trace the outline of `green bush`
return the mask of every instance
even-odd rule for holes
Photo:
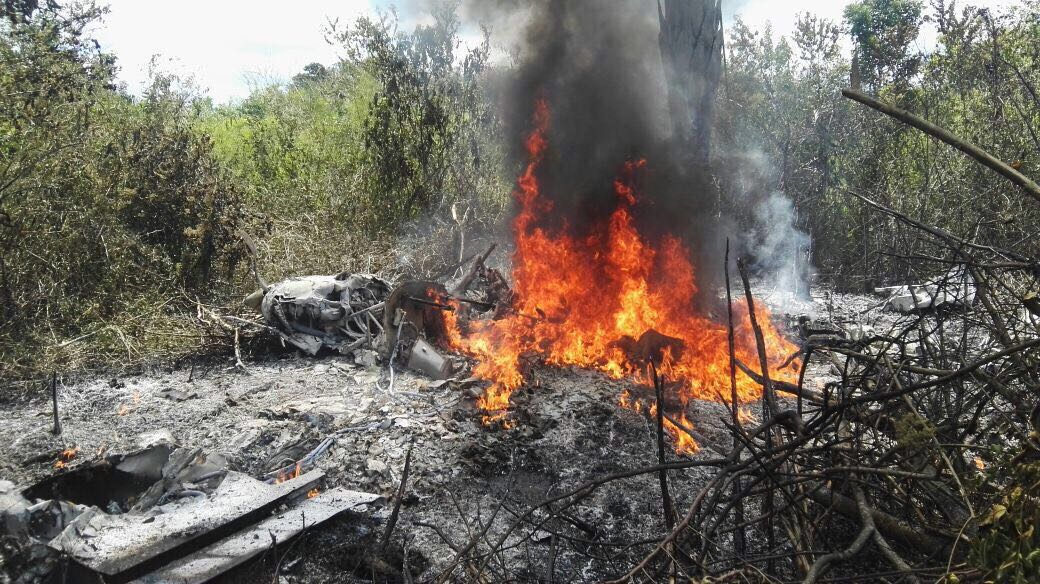
[[[863,0],[848,6],[844,25],[802,14],[791,38],[777,38],[770,30],[754,31],[739,22],[729,29],[727,48],[728,68],[718,123],[723,164],[718,165],[728,198],[721,203],[730,216],[748,224],[747,197],[780,189],[792,199],[799,214],[799,225],[813,237],[814,263],[827,278],[842,285],[891,281],[900,283],[942,270],[940,261],[922,266],[921,257],[929,253],[913,232],[867,208],[849,193],[859,193],[975,242],[1039,253],[1032,227],[1040,220],[1035,204],[1004,179],[946,145],[841,96],[840,89],[853,86],[921,115],[1035,177],[1040,171],[1040,52],[1040,3],[1028,2],[1001,15],[977,7],[935,3],[927,16],[940,30],[938,46],[929,54],[920,55],[915,43],[921,23],[921,2],[904,0]],[[845,35],[855,48],[851,59],[840,46]]]
[[[85,31],[105,13],[91,4],[58,5],[24,2],[4,4],[0,32],[0,215],[0,367],[5,377],[20,377],[50,367],[141,358],[198,341],[188,326],[196,300],[209,298],[229,307],[255,283],[239,266],[243,259],[242,233],[257,241],[259,270],[270,279],[307,272],[390,269],[397,259],[391,244],[410,223],[423,216],[450,228],[452,204],[470,208],[466,216],[494,224],[504,210],[511,184],[497,136],[498,122],[485,91],[489,46],[486,40],[457,61],[459,23],[452,9],[439,10],[434,24],[399,34],[395,18],[362,19],[345,31],[329,31],[345,47],[350,58],[331,66],[311,64],[288,84],[258,88],[240,104],[214,107],[175,78],[157,73],[142,98],[132,98],[114,87],[115,58],[101,51]]]
[[[90,5],[69,8],[45,7],[0,24],[0,249],[0,296],[4,318],[0,324],[0,377],[22,376],[66,358],[73,339],[88,341],[85,360],[111,360],[114,348],[133,357],[149,353],[147,331],[163,328],[154,320],[172,314],[170,300],[207,295],[229,278],[239,257],[236,234],[244,216],[236,189],[216,163],[209,140],[192,129],[192,100],[168,78],[159,77],[139,102],[119,93],[113,86],[114,58],[99,51],[83,30],[101,16],[102,11]]]
[[[980,535],[973,541],[970,563],[982,571],[984,581],[1019,584],[1035,582],[1040,570],[1040,533],[1036,530],[1040,522],[1040,464],[1033,462],[1018,464],[1014,467],[1013,480],[1007,488],[1001,501],[995,504],[980,521]]]

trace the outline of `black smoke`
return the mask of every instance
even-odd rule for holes
[[[613,183],[627,161],[646,158],[647,169],[636,217],[641,234],[652,239],[668,234],[681,236],[694,253],[696,266],[711,261],[711,269],[700,269],[701,289],[712,289],[706,278],[717,276],[722,264],[717,252],[726,241],[713,208],[718,195],[708,169],[690,162],[701,157],[688,150],[707,146],[674,139],[659,38],[660,28],[657,0],[464,0],[458,11],[470,31],[483,24],[490,28],[492,43],[513,56],[504,62],[492,91],[503,115],[506,142],[518,173],[527,158],[523,144],[532,127],[531,122],[537,100],[544,98],[551,108],[550,149],[539,175],[544,195],[555,203],[555,211],[547,219],[548,227],[561,228],[564,223],[579,234],[588,224],[602,222],[616,206]],[[408,0],[403,14],[429,13],[431,6],[442,0]]]
[[[529,131],[535,101],[544,97],[551,107],[550,151],[540,173],[544,194],[554,201],[557,211],[549,221],[563,221],[580,231],[586,223],[600,221],[615,208],[613,183],[625,161],[646,158],[648,171],[636,215],[641,233],[651,238],[671,233],[683,237],[694,252],[697,265],[712,260],[723,238],[712,210],[716,194],[708,169],[690,162],[698,157],[687,151],[691,146],[674,137],[659,39],[660,28],[657,4],[654,0],[604,1],[596,0],[540,0],[520,2],[502,0],[467,4],[468,17],[492,23],[492,34],[507,26],[523,31],[513,37],[518,46],[517,59],[500,87],[508,137],[514,159],[524,160],[523,139]],[[706,272],[712,275],[720,270],[701,270],[702,285]],[[708,148],[695,143],[692,148]]]

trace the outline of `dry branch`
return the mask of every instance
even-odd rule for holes
[[[909,112],[878,100],[859,91],[851,89],[846,89],[841,92],[845,97],[863,104],[920,130],[950,145],[975,159],[985,166],[995,171],[1023,189],[1031,197],[1040,203],[1040,185],[986,151],[938,126]]]

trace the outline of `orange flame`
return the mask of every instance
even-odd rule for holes
[[[138,391],[134,391],[132,395],[132,405],[124,403],[119,405],[116,413],[120,416],[124,416],[136,410],[141,401],[141,396]]]
[[[757,417],[751,409],[746,407],[742,407],[737,410],[737,415],[738,421],[742,424],[746,424],[757,423],[758,421]]]
[[[693,303],[698,290],[689,251],[678,237],[667,235],[655,244],[637,230],[631,211],[638,205],[640,181],[649,168],[646,160],[628,161],[614,182],[617,206],[610,217],[577,236],[564,229],[553,233],[539,224],[553,209],[553,202],[542,194],[537,172],[548,151],[549,106],[545,100],[538,100],[534,117],[534,129],[526,141],[529,160],[513,194],[520,208],[512,226],[516,249],[512,259],[515,297],[512,314],[498,320],[471,323],[468,331],[461,331],[453,313],[446,313],[451,346],[479,359],[473,375],[492,382],[477,404],[486,411],[485,424],[504,417],[512,392],[524,384],[520,356],[534,353],[553,365],[572,365],[597,369],[614,378],[642,377],[642,366],[618,345],[621,338],[638,339],[650,329],[683,342],[682,351],[664,350],[659,369],[669,380],[682,380],[677,396],[682,412],[669,416],[687,428],[693,428],[683,413],[690,398],[717,400],[730,395],[730,366],[728,350],[728,328],[697,312]],[[746,303],[734,303],[736,358],[757,371],[758,357]],[[797,349],[773,328],[767,311],[756,304],[756,314],[763,327],[772,370]],[[697,444],[685,430],[667,419],[665,423],[680,452],[695,452]],[[736,379],[740,402],[758,400],[762,389],[743,373]],[[621,405],[639,410],[638,400],[627,394],[621,397]],[[794,368],[770,373],[778,379],[793,380]]]
[[[275,480],[275,484],[280,484],[296,478],[300,476],[302,471],[302,462],[297,462],[292,470],[280,472]]]
[[[318,496],[320,492],[319,488],[315,488],[308,491],[307,496],[308,499],[312,499]]]
[[[76,446],[76,447],[66,449],[61,452],[58,459],[53,465],[55,469],[65,469],[73,459],[74,460],[80,451],[80,447]]]

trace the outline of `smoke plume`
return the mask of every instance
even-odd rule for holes
[[[539,173],[545,195],[555,202],[555,218],[566,218],[568,225],[580,229],[583,221],[600,221],[614,206],[613,182],[625,161],[646,158],[648,171],[636,217],[642,234],[651,237],[669,232],[682,236],[697,255],[713,256],[721,239],[710,214],[716,192],[704,169],[688,164],[694,157],[674,140],[659,39],[660,27],[656,1],[604,2],[596,0],[536,0],[531,2],[495,1],[466,4],[466,16],[491,24],[493,39],[503,27],[523,31],[515,35],[517,58],[501,89],[508,138],[516,160],[523,159],[522,147],[536,101],[544,97],[551,107],[550,152]],[[715,258],[720,270],[702,270],[702,279],[721,270],[721,262]]]
[[[551,108],[548,156],[538,170],[544,196],[554,201],[553,228],[566,227],[580,231],[586,222],[599,222],[615,208],[613,182],[626,161],[645,158],[648,169],[636,218],[641,234],[650,237],[672,233],[683,238],[693,253],[702,290],[713,290],[722,273],[722,249],[729,234],[737,234],[738,248],[753,249],[757,267],[772,276],[785,278],[793,290],[797,271],[785,268],[804,246],[797,238],[789,239],[794,210],[779,197],[769,197],[754,214],[757,224],[753,234],[738,230],[718,215],[718,191],[707,168],[689,162],[699,157],[685,150],[709,145],[684,142],[673,136],[661,47],[657,0],[610,1],[590,0],[467,0],[460,5],[460,16],[471,26],[477,23],[490,27],[493,42],[515,56],[495,88],[505,121],[505,136],[518,169],[525,157],[524,144],[537,100],[544,98]],[[428,8],[435,0],[410,0],[409,10]]]

